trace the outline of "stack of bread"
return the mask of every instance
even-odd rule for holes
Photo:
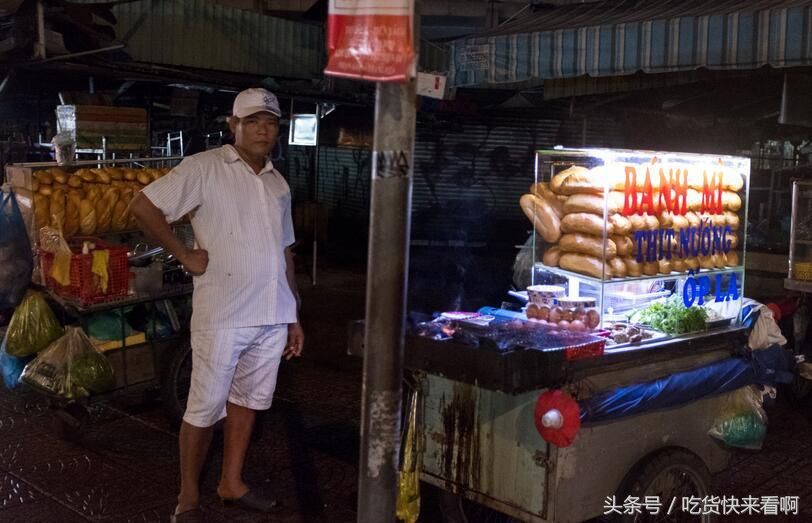
[[[58,167],[33,172],[32,188],[34,195],[34,216],[37,230],[47,225],[60,227],[66,239],[76,234],[87,235],[131,229],[136,226],[134,219],[127,211],[130,201],[143,187],[165,175],[170,169],[156,169],[148,168],[140,169],[113,167],[93,169],[78,169],[75,173],[70,173]]]
[[[712,255],[680,257],[679,231],[691,226],[700,227],[706,224],[717,226],[729,226],[735,232],[740,226],[738,212],[743,203],[737,192],[743,185],[742,177],[735,173],[727,173],[724,177],[722,199],[724,214],[701,214],[704,177],[701,173],[691,172],[688,177],[687,205],[688,211],[684,216],[664,210],[656,214],[645,212],[623,217],[625,175],[599,167],[591,169],[574,165],[554,176],[550,181],[533,184],[529,193],[521,196],[520,205],[537,232],[551,246],[547,248],[542,260],[545,265],[564,269],[597,278],[621,278],[735,266],[740,264],[739,256],[734,250],[739,242],[736,232],[726,237],[731,241],[731,250],[726,253],[718,252]],[[657,261],[644,261],[647,245],[642,243],[643,263],[637,260],[638,246],[635,240],[635,231],[670,229],[676,231],[671,241],[670,258],[665,256]],[[660,182],[651,177],[655,206],[659,199]],[[643,180],[637,180],[637,191],[644,191]],[[604,197],[604,184],[608,184],[608,196]],[[604,205],[606,209],[606,218],[604,222]]]

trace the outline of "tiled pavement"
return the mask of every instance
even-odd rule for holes
[[[120,394],[92,406],[91,419],[80,440],[72,443],[61,440],[54,432],[47,400],[33,393],[1,391],[0,396],[0,522],[165,522],[174,506],[177,480],[177,435],[164,418],[157,400],[145,401],[142,393]],[[203,487],[207,522],[347,522],[355,520],[360,376],[358,362],[343,355],[346,320],[363,313],[362,275],[323,274],[324,286],[307,290],[305,318],[309,325],[308,361],[283,365],[274,406],[261,420],[262,428],[250,449],[246,465],[246,480],[282,500],[282,509],[269,517],[221,506],[214,493],[220,468],[218,440],[204,471]],[[727,518],[723,521],[812,521],[812,422],[807,413],[779,404],[769,410],[770,426],[763,450],[736,452],[729,468],[714,479],[713,493],[717,495],[799,496],[801,515],[793,518],[767,517]]]

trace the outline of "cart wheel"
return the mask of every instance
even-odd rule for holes
[[[186,408],[186,403],[188,396],[191,379],[192,363],[192,353],[191,344],[187,341],[176,348],[164,369],[161,376],[161,391],[162,405],[166,415],[175,426],[179,426]]]
[[[656,496],[659,500],[662,508],[659,514],[646,513],[620,516],[617,521],[628,522],[656,522],[660,521],[677,522],[685,521],[709,523],[715,520],[711,514],[694,515],[682,511],[682,499],[692,497],[702,499],[709,495],[711,474],[701,459],[687,450],[676,448],[671,448],[659,451],[639,462],[626,476],[616,498],[618,504],[624,503],[628,496],[636,497],[641,500],[646,496]],[[666,514],[673,500],[674,505],[671,514]]]
[[[421,501],[421,511],[420,520],[429,523],[517,523],[520,521],[493,509],[466,499],[461,495],[453,493],[443,489],[422,483],[422,491],[425,499]]]
[[[802,377],[796,372],[793,377],[793,381],[792,382],[781,387],[782,390],[786,393],[786,397],[790,405],[795,408],[801,408],[805,406],[812,391],[812,382]]]
[[[75,442],[80,439],[88,422],[89,414],[85,407],[77,403],[70,403],[53,411],[52,422],[54,430],[58,437],[66,441]]]

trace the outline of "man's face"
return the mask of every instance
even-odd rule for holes
[[[230,126],[235,138],[235,145],[241,149],[258,156],[268,156],[276,143],[278,137],[279,127],[279,118],[271,113],[264,112],[260,112],[243,118],[233,118],[230,122]]]

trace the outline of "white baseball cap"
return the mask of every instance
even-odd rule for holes
[[[266,89],[260,88],[249,88],[239,93],[236,97],[233,104],[233,115],[239,118],[243,118],[259,112],[268,112],[281,118],[281,113],[278,101],[275,95]]]

